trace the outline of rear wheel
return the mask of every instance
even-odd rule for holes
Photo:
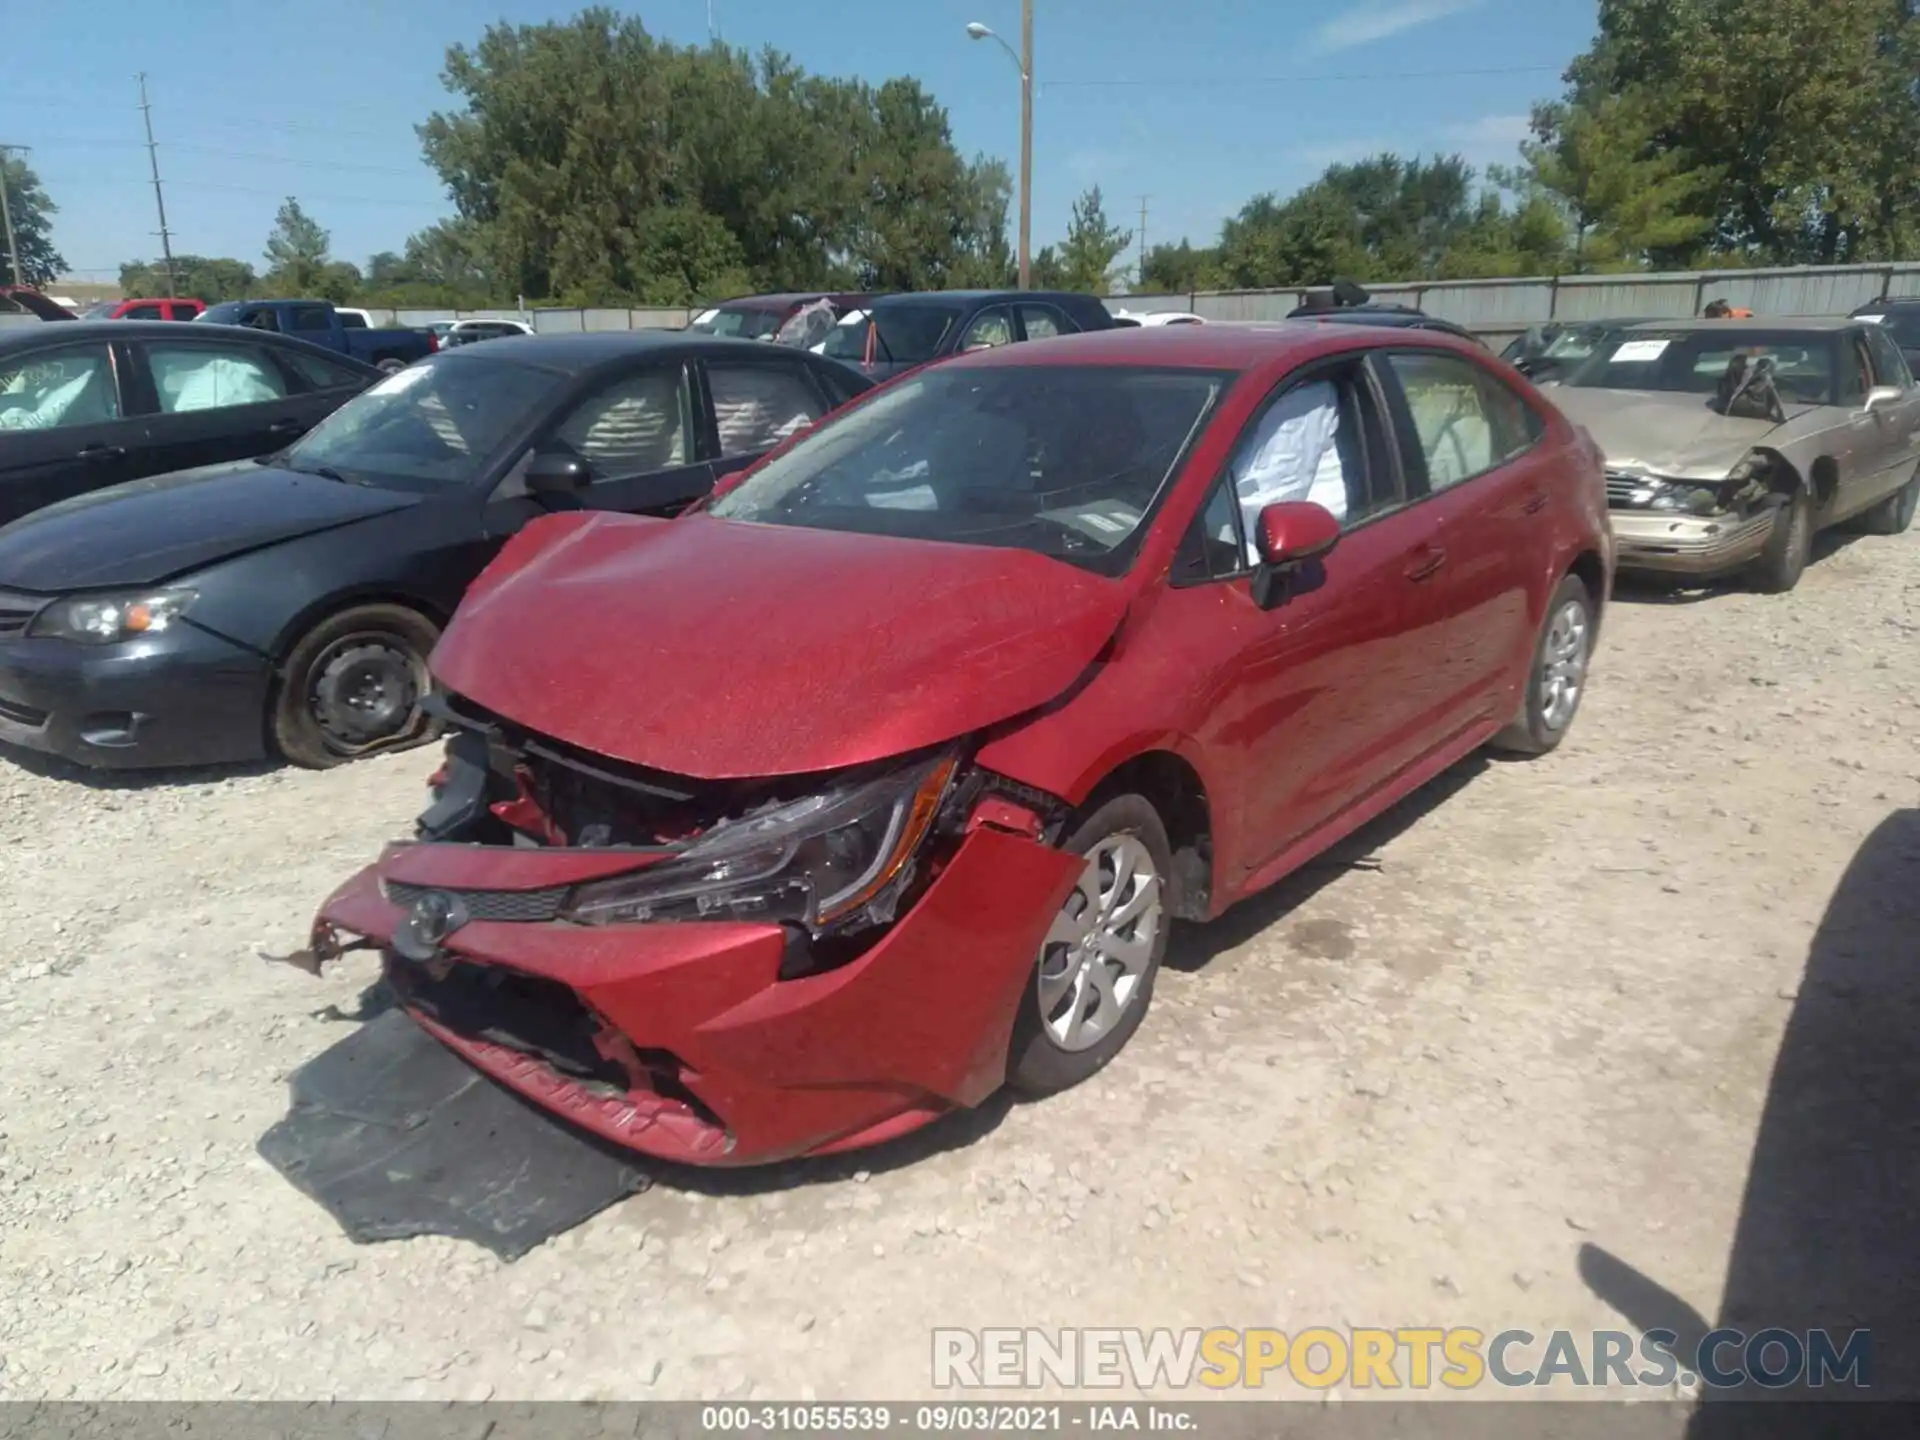
[[[1777,509],[1774,524],[1761,555],[1752,569],[1752,584],[1763,593],[1784,593],[1796,587],[1810,559],[1814,526],[1812,497],[1804,487],[1797,487]]]
[[[438,729],[420,707],[431,686],[426,660],[438,637],[437,626],[417,612],[399,605],[358,606],[320,620],[294,647],[285,665],[283,682],[271,706],[270,725],[275,747],[287,760],[307,768],[329,768],[371,753],[431,740]]]
[[[406,363],[398,359],[392,358],[385,358],[376,362],[376,368],[388,374],[396,373],[406,368]]]
[[[1533,657],[1519,714],[1492,742],[1494,748],[1517,755],[1537,756],[1555,750],[1570,728],[1583,697],[1591,651],[1594,616],[1593,599],[1581,578],[1568,574],[1554,592]]]
[[[1878,502],[1861,517],[1858,528],[1869,534],[1891,536],[1902,534],[1910,527],[1920,504],[1920,469],[1899,491]]]
[[[1077,827],[1062,848],[1085,858],[1080,879],[1065,901],[1042,945],[1014,1027],[1007,1077],[1009,1087],[1031,1096],[1057,1093],[1092,1077],[1124,1047],[1143,1019],[1167,944],[1170,913],[1166,904],[1173,863],[1164,825],[1150,802],[1128,793],[1104,802]]]

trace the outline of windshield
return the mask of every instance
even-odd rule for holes
[[[412,489],[468,484],[509,434],[519,428],[531,410],[559,388],[564,378],[544,370],[467,355],[448,355],[396,372],[330,415],[286,452],[280,461],[291,469],[334,473],[350,481]]]
[[[109,301],[97,303],[86,310],[81,318],[88,319],[100,319],[112,317],[120,302]]]
[[[1002,365],[982,368],[935,368],[884,391],[804,439],[714,502],[708,514],[733,520],[1027,549],[1112,575],[1124,569],[1166,482],[1231,377],[1206,370]]]
[[[1713,395],[1736,357],[1769,357],[1774,361],[1776,389],[1784,402],[1807,404],[1834,404],[1834,334],[1770,330],[1721,324],[1711,329],[1667,332],[1636,330],[1609,334],[1588,359],[1564,377],[1563,384],[1575,388],[1630,389]]]
[[[887,306],[871,311],[868,324],[836,326],[827,338],[823,353],[832,358],[857,363],[865,362],[869,329],[877,329],[873,351],[874,361],[912,366],[935,358],[940,346],[961,312],[953,305],[908,304]]]
[[[746,339],[760,339],[773,334],[779,329],[784,312],[759,308],[730,308],[722,307],[709,318],[698,322],[689,328],[703,333],[726,337]]]

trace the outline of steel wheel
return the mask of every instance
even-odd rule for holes
[[[1571,722],[1581,700],[1590,651],[1588,608],[1582,599],[1567,599],[1556,609],[1550,622],[1540,660],[1540,702],[1542,723],[1549,731],[1560,732]]]
[[[1037,974],[1039,1009],[1048,1039],[1065,1052],[1082,1052],[1102,1043],[1122,1023],[1151,970],[1163,925],[1163,881],[1151,853],[1135,834],[1115,834],[1098,843],[1089,854],[1079,881],[1064,903],[1043,944]]]
[[[321,653],[310,670],[313,678],[307,701],[312,718],[329,745],[342,755],[352,755],[395,738],[413,723],[417,704],[430,685],[425,659],[397,637],[380,633],[343,636]]]

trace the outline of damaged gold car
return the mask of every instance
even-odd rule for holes
[[[1899,534],[1911,524],[1920,495],[1920,392],[1903,356],[1882,329],[1858,320],[1646,322],[1617,332],[1548,393],[1561,412],[1590,432],[1606,456],[1607,492],[1620,570],[1662,573],[1702,581],[1743,573],[1761,591],[1786,592],[1800,581],[1817,532],[1851,521],[1872,534]]]

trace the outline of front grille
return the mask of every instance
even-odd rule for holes
[[[29,728],[38,728],[46,723],[49,717],[48,712],[0,698],[0,719]]]
[[[1648,487],[1648,481],[1643,477],[1608,470],[1605,479],[1608,504],[1616,508],[1634,508],[1634,496]]]
[[[23,633],[33,618],[47,603],[45,598],[12,592],[0,591],[0,636]]]
[[[552,921],[558,917],[568,892],[568,886],[522,891],[452,889],[387,881],[385,889],[388,900],[402,908],[409,908],[425,895],[436,892],[458,899],[472,921],[535,923]]]

